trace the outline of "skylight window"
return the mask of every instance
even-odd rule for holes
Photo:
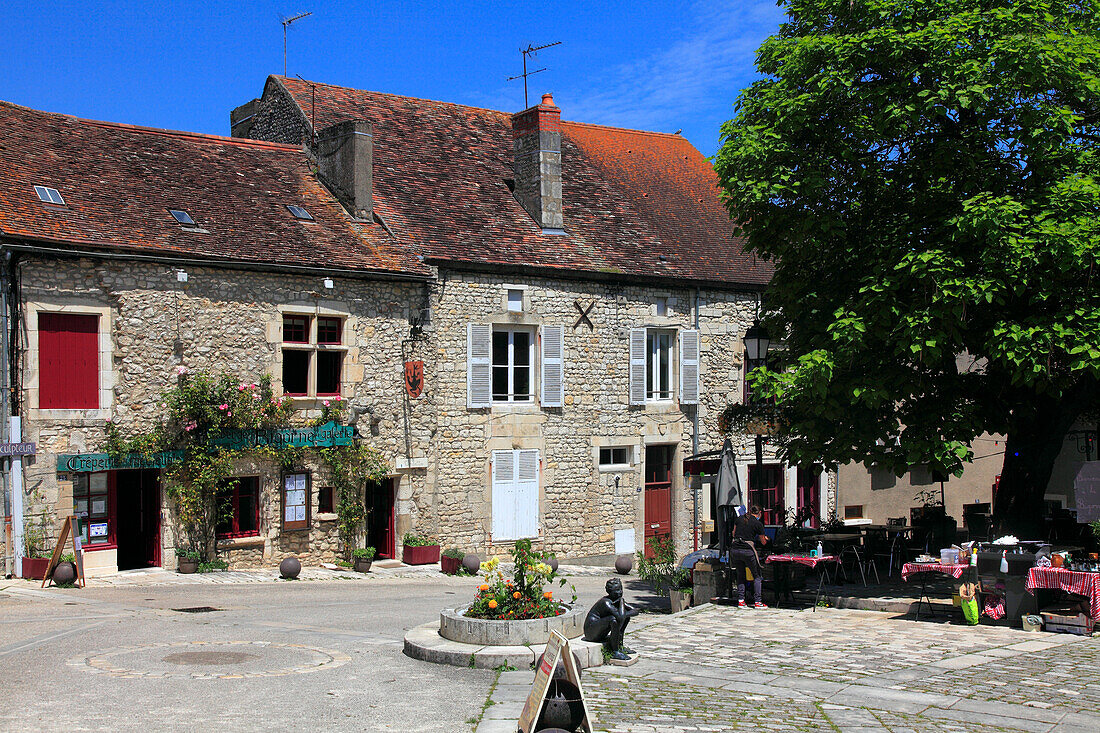
[[[34,186],[35,191],[41,202],[60,205],[64,205],[65,202],[57,189],[41,186]]]
[[[168,209],[169,213],[173,216],[178,223],[185,226],[195,226],[195,223],[191,216],[185,211],[181,210],[176,210]]]
[[[314,218],[307,210],[300,206],[296,205],[287,205],[287,209],[291,212],[294,217],[300,220],[313,221]]]

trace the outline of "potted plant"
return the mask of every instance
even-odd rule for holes
[[[372,547],[354,549],[352,555],[355,571],[363,573],[369,572],[374,558],[376,554],[376,548]]]
[[[43,580],[51,558],[49,524],[51,518],[44,513],[28,520],[25,525],[23,543],[22,578],[26,579]],[[39,505],[46,500],[40,490],[36,490],[32,495],[30,501]]]
[[[440,561],[442,572],[449,575],[453,575],[457,574],[461,566],[462,561],[465,555],[459,550],[452,548],[443,551]]]
[[[178,573],[185,574],[191,574],[196,572],[202,556],[196,551],[176,548],[177,566]]]
[[[643,552],[638,553],[638,572],[641,579],[653,583],[659,593],[668,592],[673,613],[683,610],[691,605],[692,587],[691,570],[677,566],[675,547],[670,535],[660,535],[649,539],[647,543],[653,551],[653,558],[647,558]]]
[[[410,532],[405,534],[402,541],[403,547],[402,561],[408,565],[418,565],[433,564],[439,561],[440,553],[440,545],[427,536],[417,535]]]

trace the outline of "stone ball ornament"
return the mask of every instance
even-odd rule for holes
[[[615,561],[614,565],[616,572],[622,575],[626,575],[630,573],[633,567],[633,556],[628,554],[618,555]]]
[[[478,556],[474,554],[465,554],[461,563],[461,567],[468,573],[475,576],[480,570],[480,560]]]
[[[61,562],[54,569],[51,577],[54,583],[58,585],[65,585],[74,583],[77,577],[74,565],[70,562]]]
[[[547,561],[547,563],[552,570],[552,571],[556,572],[559,566],[559,560],[555,557],[550,557]]]
[[[301,563],[298,558],[291,556],[282,560],[279,566],[280,576],[285,579],[297,579],[302,569]]]

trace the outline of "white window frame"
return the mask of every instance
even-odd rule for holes
[[[633,447],[628,445],[622,445],[616,446],[601,446],[597,447],[597,463],[600,471],[630,470],[631,462],[633,451]],[[603,462],[603,451],[610,451],[611,462]],[[616,451],[622,451],[624,460],[618,462],[614,460]]]
[[[535,348],[536,334],[534,329],[530,327],[495,326],[492,330],[492,339],[490,347],[490,384],[491,400],[493,404],[535,404]],[[515,391],[515,371],[523,366],[517,367],[515,361],[515,334],[520,332],[526,334],[528,338],[527,350],[528,354],[528,391],[526,399],[517,399]],[[507,363],[499,364],[494,360],[496,353],[495,343],[497,335],[505,332],[508,336]],[[507,393],[498,393],[495,388],[497,368],[507,367]]]
[[[645,386],[646,402],[670,402],[674,399],[675,393],[673,378],[674,339],[676,331],[669,329],[646,328],[646,381]],[[667,347],[666,382],[668,390],[651,389],[651,380],[653,385],[659,387],[662,369],[660,362],[660,354],[662,350],[662,339]]]

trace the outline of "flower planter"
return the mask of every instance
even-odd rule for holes
[[[692,595],[692,591],[684,591],[670,590],[669,593],[672,613],[676,613],[685,610],[691,606]]]
[[[480,619],[464,616],[467,608],[445,609],[440,613],[440,636],[453,641],[484,646],[520,646],[530,644],[544,644],[549,640],[551,631],[556,631],[571,640],[584,634],[585,609],[580,606],[571,607],[567,604],[562,604],[566,609],[562,615],[542,619],[518,620]]]
[[[462,563],[462,558],[450,557],[444,556],[440,558],[441,568],[442,572],[449,575],[453,575],[457,574]]]
[[[354,562],[354,568],[356,572],[365,573],[369,572],[373,561],[372,559],[356,559]]]
[[[402,561],[407,565],[420,565],[433,564],[439,562],[440,558],[440,546],[437,544],[433,545],[421,546],[403,546]]]
[[[22,563],[22,578],[32,580],[40,580],[44,579],[47,568],[48,569],[50,558],[23,558]]]
[[[199,564],[197,560],[192,560],[183,558],[179,558],[177,562],[177,569],[180,574],[191,574],[196,573]]]

